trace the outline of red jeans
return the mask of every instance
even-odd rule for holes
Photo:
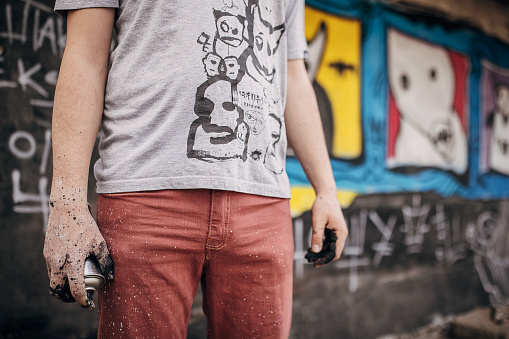
[[[170,190],[98,195],[98,224],[111,252],[115,265],[115,280],[105,285],[99,292],[99,338],[185,338],[193,302],[200,280],[203,288],[203,309],[208,319],[208,338],[288,338],[291,323],[293,244],[292,227],[288,200],[226,191],[200,189],[196,190]]]

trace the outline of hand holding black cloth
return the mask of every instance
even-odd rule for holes
[[[305,255],[305,259],[307,259],[309,263],[314,262],[314,267],[318,267],[327,264],[333,260],[336,255],[336,245],[337,237],[333,230],[326,228],[324,232],[325,237],[323,243],[322,250],[317,253],[312,252],[311,248],[308,249],[308,253]]]

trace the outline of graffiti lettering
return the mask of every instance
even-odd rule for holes
[[[453,218],[452,224],[446,217],[444,211],[444,203],[442,202],[437,203],[435,208],[436,212],[434,216],[430,218],[430,223],[436,227],[438,241],[441,245],[435,251],[436,259],[440,261],[445,260],[451,264],[467,256],[467,247],[465,242],[461,238],[461,229],[459,216],[455,215]]]
[[[352,211],[345,210],[345,215],[349,217],[349,234],[342,258],[333,265],[338,269],[349,271],[349,292],[355,292],[358,288],[358,273],[360,269],[381,269],[392,264],[400,264],[405,261],[405,257],[416,256],[424,257],[451,265],[474,254],[475,265],[486,291],[493,294],[499,301],[506,288],[501,279],[509,273],[509,265],[502,258],[509,257],[509,250],[506,245],[509,237],[508,217],[509,211],[509,202],[501,203],[497,210],[487,209],[478,213],[468,211],[463,202],[457,202],[459,209],[451,202],[439,201],[433,204],[431,199],[420,194],[406,195],[402,201],[400,194],[390,196],[404,202],[401,207],[381,210],[351,207]],[[295,249],[296,279],[305,277],[307,269],[303,258],[311,240],[311,226],[306,224],[303,218],[295,220]],[[359,201],[370,201],[371,197],[358,197]],[[424,242],[427,246],[423,247]]]
[[[38,63],[32,67],[27,71],[26,71],[23,63],[21,59],[18,59],[18,68],[19,74],[18,81],[22,88],[25,93],[28,85],[44,97],[48,97],[48,93],[45,89],[32,79],[32,76],[36,73],[41,69],[41,65],[42,64]]]
[[[48,185],[48,179],[46,175],[51,147],[51,131],[47,126],[44,134],[44,145],[42,153],[41,162],[39,168],[39,178],[37,188],[37,193],[29,193],[21,191],[21,171],[18,169],[14,169],[11,174],[13,186],[12,198],[14,203],[14,212],[23,214],[42,213],[43,230],[45,230],[47,223],[49,211],[48,202],[49,202]],[[33,159],[37,149],[37,145],[36,140],[33,135],[25,131],[17,131],[12,134],[9,139],[9,150],[15,157],[21,160],[26,160]],[[28,144],[27,149],[21,148],[18,144],[22,142]]]
[[[430,210],[430,204],[421,205],[420,202],[421,198],[420,195],[414,195],[412,199],[412,206],[406,204],[402,208],[405,223],[401,228],[401,232],[405,234],[405,240],[404,242],[407,247],[408,253],[416,253],[421,252],[425,233],[429,232],[430,226],[426,223],[426,219]]]
[[[350,220],[350,235],[344,250],[344,255],[348,256],[348,260],[346,264],[350,271],[349,280],[349,291],[352,292],[356,291],[358,287],[358,267],[367,266],[371,263],[368,258],[360,258],[364,253],[364,246],[366,235],[367,216],[368,214],[367,210],[361,210],[359,215],[353,215]],[[338,261],[337,266],[342,266],[343,263],[339,262]]]
[[[372,247],[376,253],[372,263],[373,267],[379,267],[381,261],[384,256],[391,256],[394,249],[394,244],[389,242],[391,239],[395,224],[397,219],[396,215],[391,215],[386,223],[384,223],[377,213],[373,210],[369,214],[370,219],[382,235],[382,239],[378,242],[373,243]]]
[[[5,4],[5,30],[0,32],[0,38],[6,38],[12,46],[16,41],[24,45],[28,39],[29,25],[33,23],[33,38],[32,47],[34,52],[38,51],[48,39],[53,55],[62,55],[65,45],[66,36],[64,32],[64,23],[62,18],[55,19],[52,8],[38,2],[27,0],[21,0],[25,3],[20,17],[13,17],[14,12],[11,3]],[[13,23],[15,22],[21,22],[21,26],[19,31],[15,33]],[[40,25],[42,12],[47,16],[42,27]],[[31,11],[33,14],[33,20],[29,20]]]

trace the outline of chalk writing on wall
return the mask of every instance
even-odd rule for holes
[[[7,166],[12,185],[13,212],[23,214],[41,214],[42,231],[46,226],[48,215],[49,184],[51,144],[50,120],[53,103],[53,94],[58,75],[58,67],[65,45],[66,37],[64,20],[55,15],[52,8],[45,3],[28,0],[8,1],[0,6],[0,40],[0,96],[4,99],[1,105],[3,110],[8,113],[10,126],[4,127],[3,133],[7,132],[5,141],[9,152],[12,156],[12,165]]]
[[[474,257],[475,267],[478,273],[484,288],[490,294],[490,301],[492,305],[509,305],[509,264],[508,260],[509,256],[509,249],[507,245],[509,242],[509,201],[501,201],[499,208],[498,215],[490,211],[486,211],[480,214],[475,222],[471,222],[468,226],[466,232],[466,238],[469,243],[470,247],[475,253]]]
[[[12,197],[14,204],[13,210],[17,213],[41,213],[42,217],[42,223],[44,232],[47,224],[49,211],[48,202],[49,203],[47,170],[51,145],[51,132],[49,126],[46,126],[44,136],[44,144],[42,158],[39,168],[39,174],[38,185],[34,189],[35,192],[23,192],[21,188],[21,183],[22,179],[20,169],[13,169],[11,176],[13,186]],[[17,159],[24,160],[31,160],[34,158],[37,143],[33,135],[25,131],[16,131],[9,137],[9,150]],[[28,149],[22,149],[18,146],[20,142],[24,142],[28,144]]]
[[[491,202],[479,203],[456,199],[448,201],[437,199],[436,195],[415,193],[383,195],[384,199],[397,201],[397,205],[380,205],[372,208],[356,206],[373,205],[381,200],[379,195],[358,197],[351,208],[344,210],[349,227],[349,235],[341,260],[334,263],[336,269],[349,272],[349,290],[354,293],[358,287],[358,270],[369,270],[386,269],[396,265],[404,265],[407,260],[418,257],[421,261],[431,264],[452,265],[456,262],[474,256],[476,268],[487,292],[500,302],[507,302],[509,287],[505,278],[509,271],[509,264],[506,259],[509,251],[506,245],[509,240],[509,227],[507,227],[509,211],[509,202]],[[311,243],[311,227],[309,213],[294,220],[295,243],[295,274],[297,279],[303,278],[312,267],[306,264],[304,256]]]
[[[48,41],[53,55],[63,54],[66,38],[64,21],[53,14],[53,9],[45,4],[39,2],[28,0],[22,0],[19,2],[9,2],[5,4],[4,21],[4,27],[0,27],[0,38],[4,38],[12,45],[17,42],[23,45],[27,44],[31,35],[32,39],[31,44],[32,52],[36,52],[43,48],[46,40]]]

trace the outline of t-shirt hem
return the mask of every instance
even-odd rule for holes
[[[89,3],[76,3],[76,1],[57,1],[54,7],[54,12],[61,17],[65,19],[67,18],[67,12],[70,10],[75,10],[89,8],[119,8],[119,2],[116,0],[100,0]]]
[[[96,189],[98,194],[122,193],[131,192],[149,191],[171,189],[213,189],[230,191],[271,197],[284,198],[291,198],[290,187],[280,187],[269,184],[263,184],[250,182],[228,178],[208,177],[186,177],[184,178],[153,178],[137,179],[108,182],[97,182]]]
[[[288,52],[287,55],[287,60],[294,60],[301,59],[306,60],[310,57],[309,56],[308,50],[304,50],[302,51],[296,51]]]

